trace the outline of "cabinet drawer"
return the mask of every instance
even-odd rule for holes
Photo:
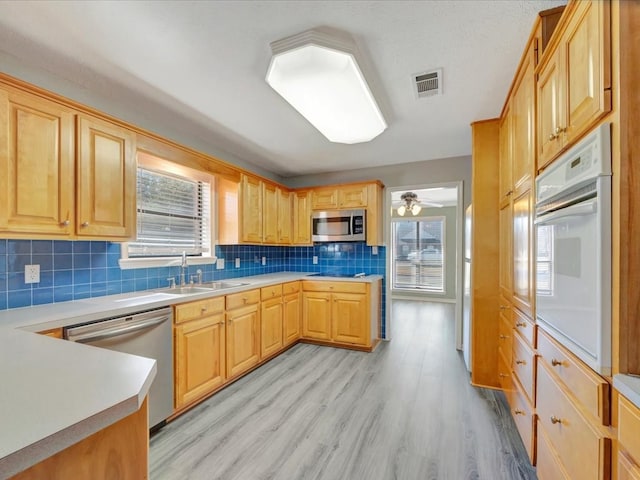
[[[546,364],[540,360],[539,365],[537,383],[537,396],[538,400],[537,409],[542,430],[547,434],[551,445],[558,455],[569,477],[573,479],[588,480],[600,480],[607,477],[610,464],[611,446],[611,440],[606,437],[577,410],[572,401],[554,379]]]
[[[219,297],[206,299],[174,306],[174,323],[177,324],[224,311],[224,297]]]
[[[535,354],[526,343],[519,335],[513,335],[512,369],[532,405],[535,405]]]
[[[555,373],[584,407],[588,411],[603,425],[610,425],[610,386],[603,378],[596,374],[555,341],[545,332],[539,328],[538,337],[538,350],[539,356],[546,366]]]
[[[521,390],[521,388],[517,381],[514,381],[512,389],[507,396],[513,418],[519,433],[532,463],[535,464],[535,441],[534,428],[535,428],[533,411],[532,407]]]
[[[515,308],[513,310],[513,327],[524,340],[528,343],[530,347],[535,348],[535,326],[533,322],[523,313],[519,309]]]
[[[619,394],[618,407],[618,439],[621,447],[625,448],[635,463],[640,463],[640,410],[625,398]]]
[[[259,303],[260,299],[260,289],[255,289],[226,296],[226,309],[230,310],[244,306]]]
[[[336,292],[345,293],[366,293],[366,283],[358,282],[343,282],[321,281],[305,281],[302,282],[304,291]]]
[[[631,460],[627,456],[624,452],[620,451],[618,453],[618,473],[617,480],[640,480],[640,467]]]
[[[261,288],[261,301],[267,300],[273,298],[282,296],[282,284],[277,284],[279,285],[274,285],[266,287]]]
[[[537,422],[536,449],[536,472],[539,480],[570,480],[558,458],[557,454],[551,445],[546,435],[539,418]]]
[[[290,282],[282,284],[282,295],[286,295],[299,292],[300,290],[300,282],[298,281],[293,281],[295,282]]]

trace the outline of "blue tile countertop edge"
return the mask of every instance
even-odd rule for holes
[[[615,389],[635,405],[636,407],[640,408],[640,377],[626,374],[616,374],[613,378],[613,385]]]

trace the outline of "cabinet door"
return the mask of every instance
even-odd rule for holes
[[[321,188],[312,190],[312,210],[334,209],[338,207],[338,192],[337,188]]]
[[[367,300],[367,296],[362,294],[334,293],[332,300],[332,339],[337,342],[367,345],[369,339],[368,331],[369,321]]]
[[[214,315],[175,326],[175,404],[177,409],[205,395],[224,383],[225,379],[225,332],[224,313]]]
[[[281,297],[278,297],[262,302],[261,309],[261,359],[269,356],[281,350],[283,346],[283,306]]]
[[[298,245],[308,245],[312,243],[311,238],[311,192],[307,191],[299,191],[294,193],[293,198],[293,244]]]
[[[343,186],[338,189],[338,204],[339,208],[348,208],[367,207],[367,185],[357,185],[355,186]]]
[[[576,10],[564,36],[567,42],[563,45],[566,55],[566,79],[567,83],[566,98],[566,123],[559,126],[565,130],[565,143],[572,143],[603,114],[611,110],[611,83],[609,2],[596,1],[578,2]]]
[[[511,195],[513,190],[512,173],[512,140],[513,138],[511,104],[508,104],[500,121],[499,136],[499,187],[500,198],[503,200],[507,198]]]
[[[512,217],[512,204],[509,198],[503,204],[500,210],[499,225],[500,234],[499,241],[499,270],[500,292],[503,297],[511,302],[512,292],[513,260],[512,239],[513,226]]]
[[[263,197],[262,224],[263,230],[262,239],[263,243],[267,243],[274,244],[278,242],[278,190],[275,185],[263,183]]]
[[[277,188],[278,204],[277,220],[278,228],[278,243],[283,244],[290,244],[292,240],[292,193],[288,191]]]
[[[327,340],[331,340],[331,294],[324,292],[303,292],[303,337],[314,339]]]
[[[286,346],[298,340],[300,336],[300,319],[301,307],[300,294],[298,293],[288,295],[283,298],[283,312],[284,318],[283,322],[284,328],[284,345]]]
[[[513,99],[514,99],[513,144],[512,178],[514,190],[530,180],[534,174],[535,142],[535,95],[534,72],[534,55],[532,49],[525,59]]]
[[[564,118],[563,103],[563,88],[561,82],[565,71],[560,67],[563,56],[561,47],[553,55],[539,74],[537,92],[538,97],[537,102],[538,128],[537,133],[538,141],[538,169],[542,168],[548,164],[562,148],[562,141],[560,119]]]
[[[127,239],[135,237],[136,185],[135,134],[127,130],[104,121],[81,115],[78,119],[77,164],[78,177],[77,186],[78,211],[76,231],[79,236]]]
[[[618,480],[640,480],[640,466],[636,465],[624,452],[618,450]]]
[[[74,134],[73,113],[60,105],[28,94],[12,91],[0,91],[0,229],[18,233],[42,234],[49,236],[67,236],[73,233],[75,215],[74,192]]]
[[[532,198],[532,191],[528,190],[515,198],[513,204],[513,265],[514,269],[513,280],[513,295],[512,300],[517,307],[528,316],[532,318],[532,297],[533,293],[532,276],[532,251],[531,232]]]
[[[242,214],[241,220],[242,224],[242,230],[241,241],[249,243],[262,243],[262,197],[262,183],[258,178],[243,175],[241,185],[241,200],[242,206],[241,210]]]
[[[259,306],[256,304],[234,310],[227,312],[227,376],[232,377],[242,373],[258,363],[260,354],[259,327]]]

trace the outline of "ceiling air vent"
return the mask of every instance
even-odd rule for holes
[[[414,87],[417,98],[420,98],[438,95],[442,95],[442,69],[439,69],[431,71],[412,75],[414,83]]]

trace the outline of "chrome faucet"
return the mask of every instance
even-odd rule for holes
[[[182,253],[181,271],[180,280],[180,286],[185,286],[186,284],[186,271],[188,267],[186,253],[184,250]]]

